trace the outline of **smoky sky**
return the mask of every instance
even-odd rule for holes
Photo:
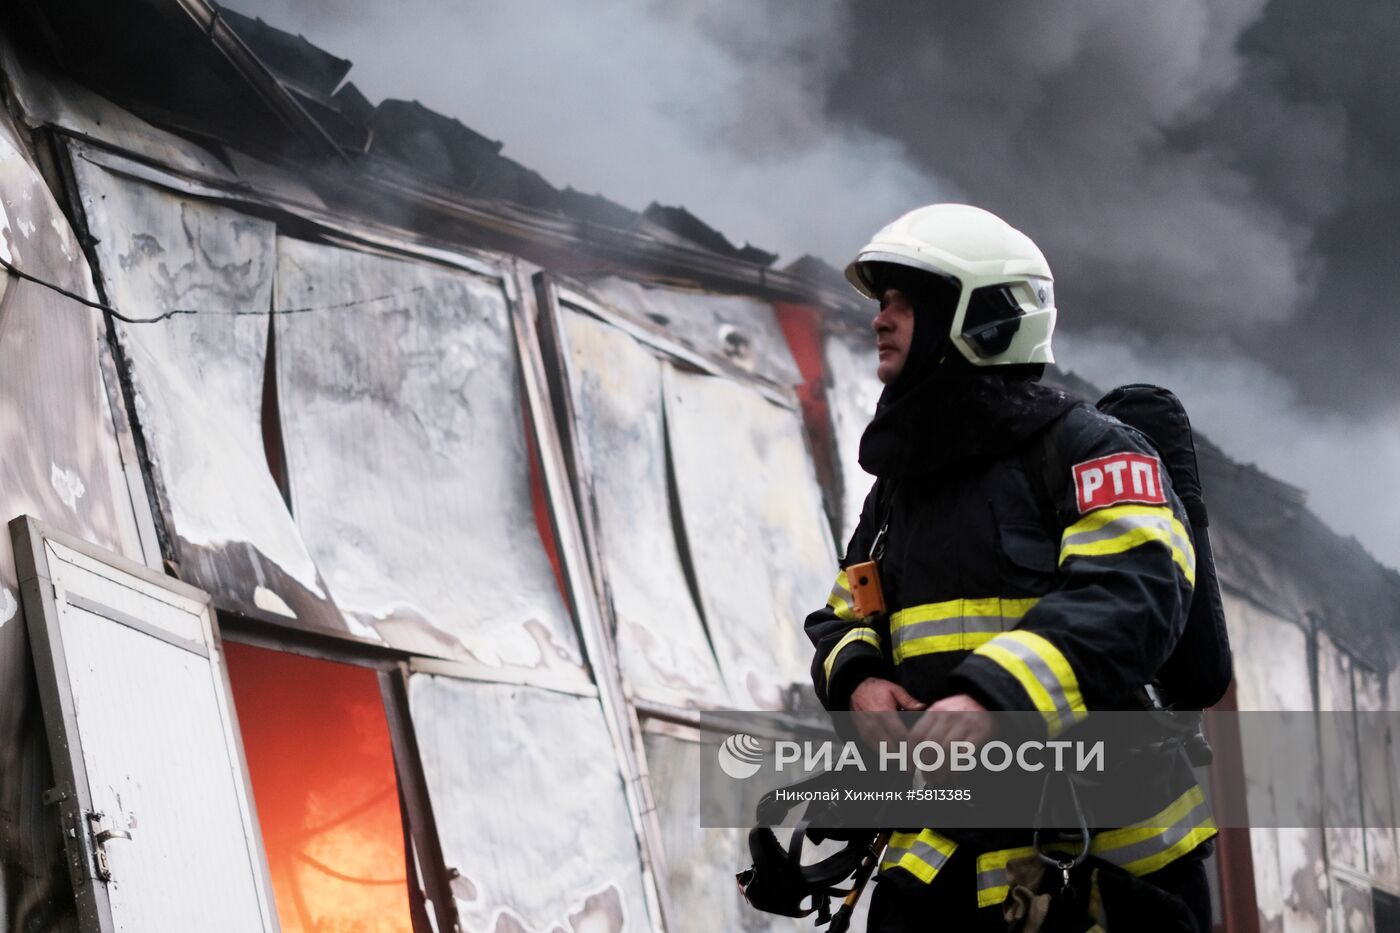
[[[1400,263],[1400,96],[1382,89],[1400,86],[1400,7],[1364,0],[1329,7],[1300,0],[1124,4],[1113,0],[911,3],[870,0],[855,10],[848,65],[827,94],[832,114],[899,138],[923,170],[945,176],[1032,235],[1052,259],[1068,327],[1107,326],[1164,339],[1181,351],[1240,354],[1292,376],[1301,402],[1348,407],[1369,396],[1392,400],[1400,386]]]
[[[589,3],[324,0],[236,0],[232,6],[295,32],[356,63],[350,76],[370,98],[415,98],[506,144],[504,151],[555,183],[601,193],[639,210],[652,200],[685,205],[734,240],[780,251],[780,264],[809,251],[839,266],[884,222],[921,203],[955,199],[992,209],[1037,240],[1057,275],[1060,362],[1101,383],[1156,380],[1179,391],[1199,425],[1231,454],[1306,488],[1322,517],[1396,566],[1400,560],[1400,331],[1400,93],[1400,11],[1391,0],[1190,0],[1130,4],[1115,0],[690,0],[593,0]]]

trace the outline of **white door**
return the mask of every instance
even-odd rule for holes
[[[83,933],[176,933],[182,931],[253,933],[278,929],[239,735],[214,631],[213,607],[207,594],[21,516],[10,526],[55,772],[55,786],[45,798],[58,807]]]

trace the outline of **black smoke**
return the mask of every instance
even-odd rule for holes
[[[357,64],[351,76],[371,97],[414,97],[507,144],[504,151],[559,184],[600,192],[639,210],[652,200],[684,205],[730,237],[794,256],[811,251],[839,266],[881,223],[920,203],[954,199],[993,209],[1039,242],[1056,272],[1060,361],[1101,383],[1152,379],[1178,390],[1203,428],[1229,452],[1306,488],[1324,518],[1400,565],[1400,503],[1391,488],[1400,466],[1400,98],[1400,8],[1387,0],[1175,0],[1166,4],[1113,0],[744,0],[457,3],[446,0],[321,0],[288,6],[273,0],[235,0],[235,7],[296,31]]]
[[[848,62],[827,97],[833,115],[900,139],[920,167],[956,183],[972,200],[1013,220],[1041,244],[1057,272],[1057,290],[1069,328],[1110,327],[1166,341],[1180,351],[1257,360],[1289,376],[1301,402],[1354,411],[1400,395],[1400,96],[1385,90],[1400,85],[1400,7],[1372,0],[1327,6],[1301,1],[1143,4],[1066,0],[1036,3],[857,0]]]

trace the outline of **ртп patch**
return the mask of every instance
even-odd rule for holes
[[[1154,504],[1163,504],[1166,500],[1161,481],[1160,464],[1155,456],[1133,453],[1119,453],[1078,463],[1072,469],[1078,508],[1081,514],[1113,504],[1127,502]]]

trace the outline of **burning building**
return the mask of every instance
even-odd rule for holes
[[[683,208],[654,205],[642,212],[547,182],[472,129],[410,101],[369,102],[346,78],[351,64],[295,36],[200,0],[20,2],[5,16],[0,154],[6,277],[0,281],[0,514],[15,521],[0,553],[0,930],[656,930],[801,928],[746,909],[731,879],[747,858],[740,833],[699,829],[698,709],[796,709],[812,703],[802,617],[821,600],[868,485],[853,455],[876,396],[863,311],[833,270],[807,257],[779,270],[771,253],[734,244]],[[1202,456],[1238,669],[1231,701],[1243,709],[1362,710],[1395,708],[1400,580],[1309,512],[1299,492],[1204,445]],[[1220,916],[1228,930],[1386,930],[1398,917],[1396,748],[1357,752],[1341,771],[1369,828],[1226,830],[1214,860]],[[1241,759],[1225,742],[1220,768]]]

